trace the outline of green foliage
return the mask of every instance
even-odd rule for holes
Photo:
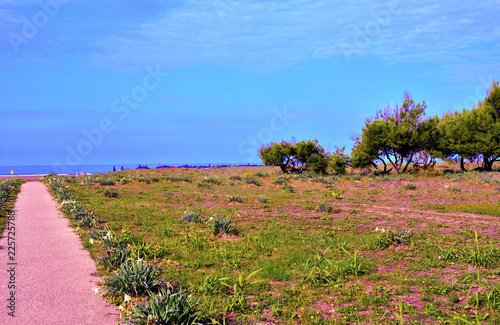
[[[229,195],[227,198],[227,202],[233,202],[240,203],[244,203],[246,199],[245,198],[245,197],[239,195],[233,194],[234,195]]]
[[[191,176],[179,176],[167,175],[160,178],[162,179],[169,182],[185,182],[190,183],[192,182],[194,178]]]
[[[333,212],[333,207],[331,205],[325,204],[320,204],[318,207],[318,211],[322,212],[331,213]]]
[[[117,190],[114,190],[108,189],[104,192],[104,196],[110,198],[115,198],[119,197],[119,194]]]
[[[326,173],[329,158],[322,147],[317,144],[319,142],[316,140],[309,140],[305,141],[301,141],[295,145],[296,151],[296,157],[299,164],[305,166],[306,169],[318,173],[322,174]]]
[[[468,304],[475,306],[479,308],[486,308],[493,311],[496,310],[500,310],[500,288],[497,284],[497,286],[487,291],[477,293],[473,296],[468,299]]]
[[[417,153],[425,151],[430,152],[436,148],[435,142],[435,138],[437,134],[437,118],[432,118],[424,120],[426,106],[425,101],[421,103],[415,104],[409,93],[405,92],[402,106],[397,106],[392,112],[389,105],[383,110],[378,111],[374,119],[367,119],[365,126],[362,131],[361,137],[354,136],[355,145],[352,152],[351,165],[356,168],[363,168],[372,165],[378,170],[377,163],[381,163],[385,166],[383,172],[387,172],[386,160],[388,161],[394,170],[399,174],[406,171],[409,164],[413,162]]]
[[[410,244],[413,236],[413,232],[409,230],[397,231],[389,229],[379,228],[377,227],[375,231],[377,233],[376,237],[373,237],[370,242],[370,246],[376,249],[382,250],[392,245],[400,245],[402,246]]]
[[[498,108],[500,105],[500,89],[498,82],[494,82],[485,99],[470,111],[465,109],[461,112],[448,113],[442,117],[440,124],[444,134],[444,138],[441,146],[443,151],[448,158],[461,161],[461,168],[465,171],[464,160],[476,161],[481,162],[481,169],[491,171],[494,162],[500,160],[500,112]]]
[[[158,287],[160,278],[159,266],[155,265],[151,266],[142,261],[128,260],[127,262],[120,266],[119,270],[115,271],[112,275],[106,278],[104,282],[105,287],[109,294],[113,295],[124,294],[139,296],[155,291]]]
[[[283,173],[290,173],[301,172],[309,170],[316,173],[324,174],[329,169],[340,174],[345,173],[345,166],[347,162],[347,156],[343,154],[344,149],[338,149],[332,156],[328,153],[319,145],[317,140],[310,140],[298,142],[298,144],[294,138],[291,142],[283,141],[280,143],[273,143],[267,146],[263,146],[259,151],[259,155],[265,165],[272,166],[279,166]]]
[[[231,233],[235,231],[235,222],[229,218],[225,217],[220,217],[216,216],[218,217],[211,218],[210,223],[209,223],[211,231],[214,235],[223,234],[227,234]]]
[[[110,248],[103,253],[102,255],[97,258],[98,264],[108,271],[114,270],[118,268],[128,260],[130,256],[130,252],[128,248],[124,248],[120,247],[121,248]]]
[[[186,325],[195,324],[198,317],[198,311],[197,309],[198,301],[194,301],[191,296],[186,295],[182,291],[172,292],[171,289],[161,289],[157,294],[151,295],[148,302],[142,304],[138,304],[131,316],[132,323],[139,325],[157,324],[160,325]]]
[[[296,154],[296,149],[294,143],[285,141],[284,140],[280,143],[273,143],[268,146],[262,146],[259,151],[259,155],[262,160],[263,164],[267,166],[278,166],[284,174],[290,172],[290,167],[292,160]]]
[[[202,182],[205,183],[216,185],[220,185],[222,184],[222,180],[217,177],[212,176],[210,177],[204,176]]]
[[[336,148],[336,151],[329,156],[328,158],[328,162],[327,171],[329,172],[333,172],[339,175],[343,175],[346,174],[346,168],[348,161],[349,163],[349,158],[345,153],[344,155],[345,147],[341,148]]]
[[[264,196],[260,196],[257,198],[257,202],[258,201],[261,203],[268,203],[269,201],[270,200],[266,197]]]
[[[418,187],[417,186],[411,183],[410,183],[403,185],[402,188],[408,190],[414,190]]]
[[[201,218],[201,213],[190,211],[184,211],[183,217],[182,217],[185,222],[191,223],[199,223],[203,221],[202,216]]]
[[[245,177],[245,182],[248,184],[256,185],[257,186],[261,186],[262,184],[263,183],[259,180],[255,178],[249,177]]]
[[[461,192],[462,189],[460,187],[453,185],[448,187],[447,186],[447,190],[453,192],[457,192],[457,193]]]
[[[97,182],[102,186],[109,186],[114,185],[117,183],[113,180],[109,179],[103,179],[105,180],[101,180]]]

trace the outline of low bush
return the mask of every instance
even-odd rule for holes
[[[126,294],[136,296],[146,295],[147,293],[156,291],[160,283],[160,279],[159,266],[155,265],[150,265],[141,261],[129,260],[121,266],[113,275],[106,278],[103,284],[110,295]]]
[[[215,217],[210,219],[210,227],[211,231],[214,235],[223,234],[227,234],[231,233],[235,231],[235,222],[229,218],[223,217]]]
[[[108,189],[104,192],[104,196],[110,198],[115,198],[119,197],[119,194],[117,190],[114,190]]]
[[[169,324],[180,324],[187,325],[196,324],[199,316],[197,309],[198,301],[194,301],[191,296],[186,295],[182,291],[174,292],[169,289],[162,289],[155,295],[151,295],[148,302],[142,304],[138,304],[131,315],[131,319],[134,324],[141,325],[157,324],[162,325]]]
[[[232,202],[241,203],[245,202],[245,197],[238,195],[229,195],[227,199],[228,202]]]

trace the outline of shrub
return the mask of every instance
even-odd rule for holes
[[[223,234],[228,234],[235,231],[235,225],[234,221],[229,218],[223,217],[214,217],[216,218],[211,218],[210,223],[210,228],[212,232],[214,235]]]
[[[229,195],[227,199],[228,202],[234,202],[241,203],[245,202],[245,197],[238,195]]]
[[[173,293],[170,289],[162,289],[155,295],[151,295],[148,302],[142,304],[138,304],[131,315],[131,319],[133,323],[139,325],[156,324],[163,325],[167,324],[170,325],[179,324],[188,325],[195,324],[198,317],[198,313],[197,309],[198,301],[193,301],[192,297],[182,293],[182,291]]]
[[[410,184],[406,184],[402,186],[403,189],[410,190],[414,190],[418,187],[416,185],[409,183]]]
[[[319,211],[322,212],[332,213],[333,211],[333,207],[327,204],[320,204],[318,208]]]
[[[183,220],[189,223],[193,222],[194,223],[199,223],[203,221],[201,217],[201,214],[197,212],[190,212],[184,211]]]
[[[256,199],[260,202],[263,203],[268,203],[268,201],[269,201],[267,197],[264,196],[260,196]]]
[[[283,185],[287,184],[287,180],[286,179],[278,178],[279,179],[275,179],[272,183],[274,185]]]
[[[104,284],[109,293],[114,295],[121,294],[127,294],[137,296],[143,295],[154,291],[158,288],[160,276],[159,271],[159,266],[155,265],[151,266],[144,262],[129,260],[121,266],[119,270],[115,271],[114,274],[105,279]]]
[[[130,251],[126,248],[112,248],[105,251],[103,255],[102,255],[97,258],[98,263],[108,271],[111,271],[116,269],[122,265],[127,261],[130,256]]]
[[[294,193],[295,191],[295,187],[292,185],[291,185],[286,184],[282,186],[282,190],[289,191],[287,192]]]
[[[201,188],[205,188],[209,189],[211,188],[210,184],[203,182],[201,183],[197,183],[196,185]]]
[[[447,190],[453,192],[457,192],[457,193],[461,192],[461,188],[457,186],[453,185],[448,187],[447,186]]]
[[[353,168],[364,168],[372,166],[379,172],[385,173],[393,169],[399,174],[406,171],[410,163],[417,161],[419,165],[426,166],[435,164],[435,157],[429,153],[418,157],[418,153],[430,152],[437,155],[437,145],[440,141],[437,116],[424,119],[426,106],[425,102],[416,104],[409,93],[404,91],[403,104],[392,109],[388,103],[386,109],[381,109],[376,113],[375,118],[368,118],[365,122],[365,126],[362,130],[362,134],[351,138],[355,141],[350,162]],[[386,161],[390,161],[391,167],[388,171]],[[383,170],[379,171],[378,164],[383,164]],[[425,157],[426,161],[421,161],[420,157]]]
[[[102,186],[107,186],[114,185],[117,183],[113,180],[101,180],[97,182]]]
[[[191,182],[193,181],[193,177],[191,176],[164,176],[160,179],[170,182]]]
[[[258,186],[262,185],[262,182],[259,180],[255,178],[247,177],[246,176],[245,181],[248,184],[250,184]]]
[[[215,185],[219,185],[223,183],[222,182],[218,177],[211,176],[211,177],[204,176],[202,182],[211,184]]]
[[[108,189],[104,192],[104,196],[110,198],[115,198],[119,197],[119,194],[117,190],[112,190]]]
[[[317,140],[309,140],[296,143],[294,138],[291,142],[283,141],[280,143],[272,143],[267,146],[262,146],[259,151],[259,155],[265,165],[272,166],[279,166],[283,173],[292,173],[301,172],[307,170],[322,174],[326,173],[329,163],[331,163],[332,169],[341,171],[347,161],[343,161],[339,155],[334,155],[334,159],[319,145]]]
[[[394,244],[403,246],[410,243],[413,236],[413,232],[409,230],[397,231],[392,230],[380,229],[377,227],[375,230],[378,234],[372,241],[371,245],[376,249],[384,249]]]

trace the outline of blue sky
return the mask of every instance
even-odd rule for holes
[[[500,14],[500,0],[472,1],[337,1],[275,0],[255,1],[217,0],[181,1],[159,0],[104,0],[97,2],[81,0],[0,0],[0,165],[170,163],[258,163],[257,150],[262,144],[285,139],[316,139],[325,147],[346,146],[348,153],[352,146],[350,135],[361,130],[364,120],[386,104],[398,102],[407,89],[417,102],[426,100],[429,115],[441,115],[449,110],[468,108],[485,96],[486,90],[500,74],[500,28],[496,22]]]

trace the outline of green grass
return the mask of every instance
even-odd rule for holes
[[[8,214],[13,210],[15,201],[20,190],[20,186],[25,182],[23,180],[15,179],[10,180],[6,180],[0,181],[0,224],[1,234],[4,230],[8,219]],[[14,226],[15,228],[15,221]]]
[[[106,231],[94,229],[81,233],[85,246],[99,262],[100,271],[104,276],[121,275],[117,271],[127,258],[143,259],[151,265],[161,265],[160,282],[180,289],[195,300],[201,323],[249,324],[263,322],[290,324],[400,323],[402,318],[405,323],[461,324],[459,316],[472,323],[481,317],[481,324],[494,324],[499,320],[500,312],[495,306],[497,294],[494,280],[500,275],[498,239],[487,237],[486,231],[497,224],[489,204],[478,204],[493,199],[492,185],[478,176],[455,181],[463,190],[473,186],[478,194],[471,198],[466,190],[455,192],[447,191],[442,184],[450,181],[443,176],[423,177],[404,175],[418,191],[401,189],[401,178],[388,175],[379,178],[346,176],[282,175],[273,167],[197,170],[126,171],[65,181],[77,200],[95,215],[96,220],[111,231],[109,239],[101,240]],[[472,201],[487,212],[482,220],[457,217],[449,207],[470,206]],[[120,185],[118,197],[105,197],[106,188],[93,185],[97,180],[110,179]],[[141,298],[125,303],[122,297],[111,301],[131,311]],[[447,216],[441,220],[427,208],[447,201],[440,211]],[[468,287],[482,285],[482,294],[474,297]],[[468,269],[479,265],[477,273],[470,274]]]
[[[498,203],[466,203],[468,204],[458,203],[444,204],[428,205],[428,207],[436,210],[442,212],[460,212],[478,214],[482,214],[496,216],[500,216],[500,202]]]

